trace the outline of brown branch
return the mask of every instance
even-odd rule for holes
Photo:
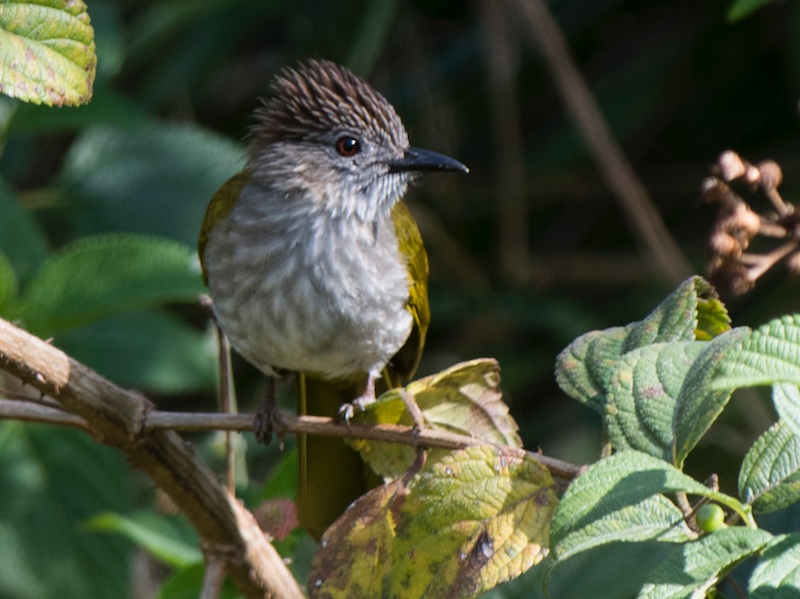
[[[257,525],[252,515],[240,502],[221,487],[215,474],[193,454],[190,448],[176,432],[164,430],[144,431],[142,425],[154,407],[143,395],[120,388],[40,339],[0,319],[0,368],[58,401],[71,416],[63,415],[65,425],[80,426],[74,417],[82,418],[92,435],[100,441],[123,452],[132,465],[149,475],[159,488],[166,492],[187,517],[198,532],[207,551],[217,555],[228,555],[228,570],[243,594],[248,597],[301,598],[303,593],[278,554]],[[55,418],[57,410],[44,406],[21,404],[41,411],[43,416]]]
[[[634,234],[645,249],[652,264],[672,282],[678,283],[694,272],[663,222],[644,186],[638,178],[610,130],[589,88],[575,64],[559,26],[547,7],[545,0],[516,0],[517,9],[528,28],[529,36],[539,48],[565,102],[570,116],[585,139],[602,176],[618,200],[625,214],[631,223]]]
[[[287,412],[280,412],[281,429],[275,431],[278,435],[293,434],[304,434],[356,438],[404,444],[417,447],[449,449],[454,450],[487,443],[480,439],[437,429],[417,429],[413,427],[387,424],[369,425],[355,423],[343,424],[332,418],[315,416],[300,416]],[[146,413],[146,421],[141,424],[142,435],[165,429],[184,432],[227,431],[253,431],[255,414],[187,413],[155,411]],[[0,418],[46,422],[88,428],[81,420],[59,411],[41,411],[38,406],[10,401],[0,401]],[[535,452],[526,452],[549,469],[552,475],[571,481],[582,472],[582,467]]]

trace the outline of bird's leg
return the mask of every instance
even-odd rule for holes
[[[254,430],[257,441],[264,444],[268,444],[271,440],[272,434],[277,430],[280,441],[282,446],[281,429],[281,421],[279,412],[277,406],[275,391],[275,376],[267,376],[265,393],[260,408],[255,417]]]
[[[376,380],[380,375],[378,371],[370,371],[367,380],[364,392],[350,403],[346,403],[341,406],[338,412],[338,418],[348,424],[354,415],[356,410],[363,412],[367,406],[376,401],[375,388],[375,384]]]

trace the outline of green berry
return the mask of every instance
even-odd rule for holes
[[[697,511],[696,520],[698,527],[705,532],[713,532],[728,527],[725,523],[725,514],[723,510],[719,505],[713,503],[709,503],[704,505]]]

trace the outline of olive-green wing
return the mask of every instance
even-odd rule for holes
[[[394,385],[406,382],[411,379],[420,361],[430,320],[430,311],[428,295],[428,259],[418,227],[406,204],[399,200],[393,209],[392,216],[401,254],[407,258],[408,274],[411,282],[409,299],[407,307],[413,318],[412,330],[405,344],[391,360],[389,366],[390,374],[395,374],[399,381],[390,381]]]
[[[213,196],[207,207],[201,229],[198,242],[198,253],[202,267],[204,283],[208,284],[204,260],[204,253],[210,231],[219,220],[227,215],[233,207],[243,188],[250,178],[249,171],[243,170],[226,181]]]

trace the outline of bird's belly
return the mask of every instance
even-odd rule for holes
[[[360,372],[379,371],[400,348],[408,337],[412,326],[412,317],[406,306],[408,301],[408,280],[404,267],[397,261],[363,261],[359,255],[349,263],[339,255],[340,264],[310,263],[296,257],[286,257],[282,264],[266,268],[260,273],[247,269],[232,268],[230,272],[248,273],[244,280],[216,286],[212,275],[209,279],[217,317],[235,349],[260,369],[270,374],[274,368],[318,373],[330,378],[344,377]]]

